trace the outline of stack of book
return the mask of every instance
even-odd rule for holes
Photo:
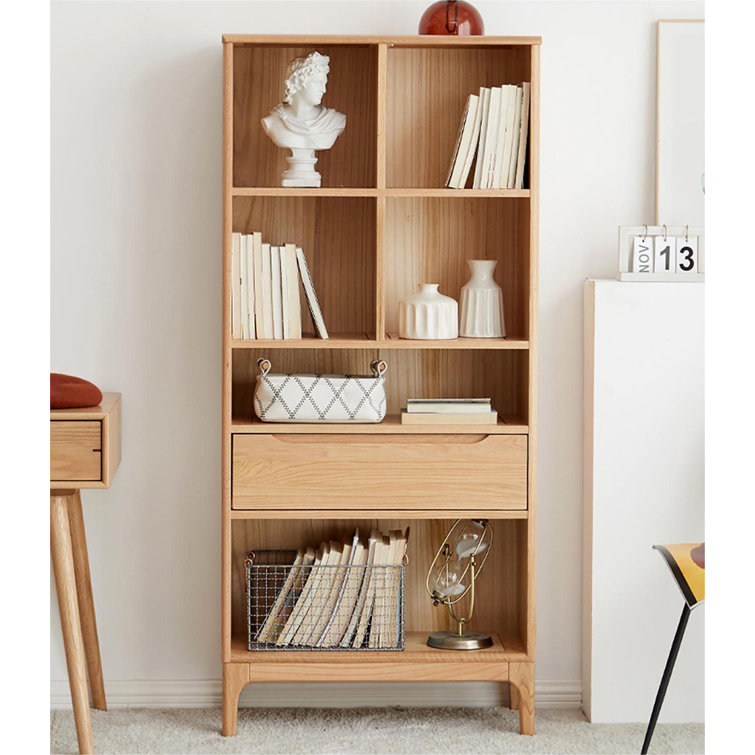
[[[522,189],[524,184],[524,171],[526,158],[530,103],[530,83],[524,81],[520,86],[504,85],[496,87],[481,87],[478,94],[470,94],[463,115],[445,186],[452,188],[465,188],[471,171],[472,161],[476,159],[472,182],[472,189]]]
[[[406,408],[402,409],[401,418],[402,424],[428,425],[433,424],[497,424],[497,412],[491,408],[491,400],[487,398],[476,398],[474,399],[408,399]]]
[[[317,550],[313,548],[300,549],[263,623],[252,641],[276,648],[296,647],[318,649],[398,648],[402,638],[401,569],[409,535],[409,528],[383,533],[373,529],[367,543],[361,543],[358,530],[349,542],[322,542]],[[252,577],[250,589],[254,590],[255,581]]]
[[[250,234],[232,233],[231,286],[232,308],[232,339],[298,339],[302,338],[300,281],[303,286],[306,300],[317,334],[327,340],[328,335],[305,257],[301,248],[292,243],[276,246],[262,242],[261,232],[254,232]]]

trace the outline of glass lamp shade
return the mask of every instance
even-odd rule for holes
[[[441,0],[434,3],[427,8],[420,19],[419,30],[419,35],[483,35],[485,30],[481,15],[471,4],[462,0]]]

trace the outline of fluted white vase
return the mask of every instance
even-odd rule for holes
[[[497,264],[497,260],[467,260],[472,276],[462,289],[461,302],[460,335],[464,337],[479,338],[500,338],[506,335],[503,304],[503,296],[501,288],[493,279],[493,274]]]
[[[420,284],[418,292],[401,301],[399,305],[399,334],[401,338],[410,339],[454,339],[458,337],[458,303],[450,297],[440,294],[438,290],[439,284],[426,284]]]

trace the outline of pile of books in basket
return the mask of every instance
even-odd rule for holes
[[[401,424],[426,425],[449,424],[477,424],[484,425],[497,423],[498,416],[496,411],[491,408],[491,398],[472,398],[468,399],[448,398],[435,398],[431,399],[408,399],[406,408],[402,409],[401,416]]]
[[[476,160],[471,189],[522,189],[524,185],[525,166],[529,119],[530,83],[524,82],[520,86],[506,85],[495,87],[481,87],[478,94],[470,94],[463,114],[446,182],[446,187],[462,189],[466,187],[472,164],[476,153]]]
[[[320,338],[327,339],[328,335],[305,256],[301,248],[292,243],[277,246],[262,242],[261,232],[254,232],[250,234],[232,233],[231,278],[232,339],[302,339],[300,282],[303,287],[306,300],[316,331]]]
[[[409,532],[409,528],[383,533],[373,529],[366,543],[360,541],[358,529],[349,542],[324,541],[318,548],[303,548],[298,551],[254,551],[246,559],[250,650],[402,650],[404,645],[404,562]]]

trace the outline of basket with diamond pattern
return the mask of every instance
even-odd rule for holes
[[[261,358],[257,360],[258,372],[254,397],[254,410],[257,417],[264,422],[308,423],[378,423],[386,416],[385,374],[388,365],[382,360],[371,362],[372,376],[329,375],[313,374],[271,374],[272,363],[267,359]]]

